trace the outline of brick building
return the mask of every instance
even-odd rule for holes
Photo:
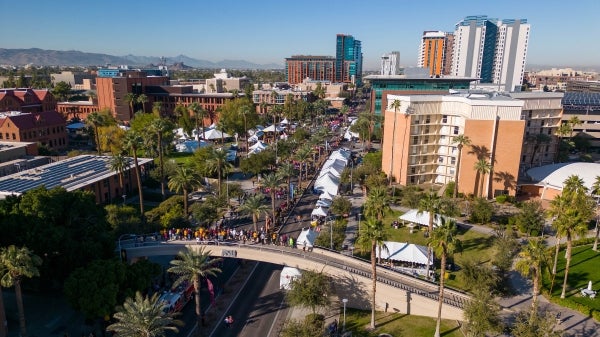
[[[35,142],[52,150],[62,150],[66,148],[68,144],[67,139],[66,122],[62,115],[55,111],[47,111],[35,113],[25,113],[16,111],[12,111],[7,113],[0,113],[0,141],[11,142]]]
[[[7,111],[18,111],[30,113],[54,110],[56,109],[56,100],[49,90],[43,89],[17,88],[19,89],[0,89],[0,112]]]
[[[92,101],[72,101],[68,102],[58,102],[56,108],[57,111],[68,121],[76,118],[80,120],[85,120],[90,113],[99,111],[97,103]]]
[[[291,85],[302,83],[305,79],[309,78],[316,81],[326,81],[333,82],[335,73],[335,58],[330,56],[296,55],[285,59],[286,70],[285,68],[287,82]]]

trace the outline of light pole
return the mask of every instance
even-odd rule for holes
[[[351,167],[350,176],[351,193],[352,196],[353,194],[353,172],[354,162],[353,158],[350,158]]]
[[[330,249],[333,250],[333,225],[330,217],[326,218],[328,219],[330,230]]]
[[[345,333],[346,317],[346,305],[348,301],[348,299],[344,298],[342,299],[343,305],[343,330]]]

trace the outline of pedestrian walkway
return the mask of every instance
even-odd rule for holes
[[[340,336],[343,328],[343,322],[339,319],[344,319],[340,317],[341,313],[341,309],[343,305],[337,296],[334,295],[330,297],[330,305],[326,307],[317,307],[316,313],[324,316],[324,329],[323,336],[330,336],[328,328],[332,323],[336,322],[338,328],[337,331]],[[286,318],[287,321],[294,320],[302,322],[308,314],[312,314],[311,309],[306,307],[295,306],[291,307]]]

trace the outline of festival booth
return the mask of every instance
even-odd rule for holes
[[[253,154],[258,153],[264,150],[269,145],[267,145],[261,141],[257,141],[255,144],[249,147],[249,154]]]
[[[309,229],[303,229],[299,235],[296,241],[296,247],[299,248],[308,248],[310,252],[314,246],[315,241],[318,235],[318,233],[314,230],[311,228],[307,228]]]
[[[289,290],[291,289],[291,285],[293,281],[301,277],[301,272],[299,269],[291,267],[284,267],[281,272],[280,277],[280,289]]]
[[[206,140],[218,140],[232,137],[228,134],[220,131],[215,128],[203,132],[205,133],[201,136]]]
[[[386,260],[391,268],[395,270],[411,274],[425,276],[427,272],[426,267],[428,264],[433,266],[433,252],[431,257],[428,261],[427,247],[419,245],[403,242],[384,241],[384,247],[381,249],[376,249],[376,253],[377,257]]]
[[[264,132],[280,132],[284,131],[284,128],[274,125],[270,125],[272,126],[267,127],[262,130]]]
[[[205,147],[209,145],[207,142],[203,141],[190,140],[186,140],[185,142],[179,143],[175,145],[177,152],[183,152],[192,153],[196,151],[199,148]]]
[[[319,200],[327,200],[332,201],[334,197],[335,196],[331,194],[327,191],[325,191],[319,195]]]
[[[413,225],[429,227],[429,212],[427,211],[420,212],[416,209],[412,209],[400,216],[399,215],[399,219],[410,224],[407,226],[412,229],[415,226]],[[434,228],[438,226],[441,222],[443,216],[439,214],[434,214],[434,219],[433,224]],[[449,218],[443,217],[447,220]]]

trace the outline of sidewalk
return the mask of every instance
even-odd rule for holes
[[[342,330],[342,322],[340,317],[341,313],[341,308],[343,305],[339,299],[336,295],[332,295],[330,305],[329,307],[320,307],[316,310],[318,314],[322,314],[324,317],[324,336],[330,336],[327,329],[332,322],[337,321],[338,329],[338,334],[341,334]],[[290,320],[303,321],[306,316],[312,313],[310,308],[295,306],[296,307],[291,307],[286,318],[286,321]]]

